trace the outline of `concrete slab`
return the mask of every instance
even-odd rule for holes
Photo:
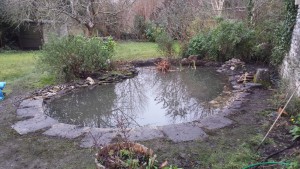
[[[27,107],[29,108],[25,108],[17,109],[17,116],[22,117],[31,117],[40,116],[44,114],[44,111],[42,107]]]
[[[17,122],[16,124],[12,125],[12,128],[16,130],[18,133],[22,135],[25,134],[38,131],[39,130],[46,128],[58,123],[58,121],[51,118],[47,116],[43,115],[41,116],[37,116],[33,118],[26,120]]]
[[[81,147],[85,148],[89,148],[95,146],[103,146],[109,144],[112,140],[114,138],[117,136],[117,131],[112,129],[93,128],[92,128],[89,132],[85,134],[85,136],[82,140],[80,146]]]
[[[25,99],[27,100],[23,100],[20,105],[19,108],[27,108],[31,107],[40,108],[43,106],[43,99],[39,99],[35,100],[31,99]]]
[[[81,127],[74,125],[67,124],[61,123],[60,123],[58,124],[53,125],[50,129],[43,133],[45,135],[52,136],[56,136],[71,139],[77,138],[78,137],[91,130],[90,129],[89,127]]]
[[[207,134],[199,127],[193,124],[173,124],[175,125],[170,125],[159,127],[159,128],[168,138],[174,142],[180,142],[198,140],[202,140],[207,137]]]
[[[213,117],[208,117],[204,119],[200,120],[198,126],[201,127],[211,130],[215,129],[219,129],[230,125],[234,122],[233,121],[227,118],[219,116],[211,116]]]
[[[153,139],[158,138],[163,138],[164,136],[164,134],[156,127],[141,127],[139,128],[135,128],[131,130],[128,134],[129,136],[129,140],[132,141],[144,141]]]

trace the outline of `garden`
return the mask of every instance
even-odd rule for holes
[[[282,168],[295,169],[300,167],[299,141],[300,133],[300,100],[297,94],[298,87],[291,87],[291,82],[281,77],[281,68],[293,47],[293,31],[297,32],[297,6],[294,0],[272,1],[249,0],[245,1],[228,0],[204,1],[165,0],[148,2],[143,0],[118,2],[105,1],[63,1],[23,2],[18,0],[14,3],[5,0],[0,3],[0,95],[0,168],[59,168],[136,169],[225,168]]]

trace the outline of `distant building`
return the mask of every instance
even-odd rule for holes
[[[40,49],[43,44],[47,42],[48,42],[50,36],[56,36],[61,37],[69,35],[82,34],[84,34],[84,30],[79,26],[68,26],[67,24],[59,25],[53,25],[52,23],[43,21],[45,22],[38,23],[34,22],[29,22],[26,24],[20,27],[19,32],[19,45],[22,50],[36,50]]]

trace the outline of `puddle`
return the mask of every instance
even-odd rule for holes
[[[180,72],[179,71],[166,73],[166,74],[158,72],[152,67],[150,68],[139,68],[139,75],[132,79],[128,79],[121,83],[104,85],[90,89],[86,88],[79,91],[68,94],[57,99],[48,104],[46,114],[63,123],[79,125],[88,127],[109,128],[114,128],[121,124],[126,127],[149,126],[160,126],[195,121],[215,113],[216,111],[208,106],[208,102],[220,95],[228,81],[225,76],[217,72],[211,68],[199,68],[195,70],[188,69]]]

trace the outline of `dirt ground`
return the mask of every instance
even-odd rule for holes
[[[276,133],[271,135],[274,139],[269,139],[268,144],[261,149],[256,157],[251,156],[252,158],[247,161],[248,156],[247,153],[254,154],[247,150],[255,149],[271,123],[272,117],[270,117],[271,107],[268,100],[271,96],[271,91],[258,89],[248,96],[248,100],[243,104],[242,108],[229,117],[236,123],[228,127],[222,129],[206,132],[210,135],[206,140],[181,143],[176,144],[166,140],[153,140],[142,143],[154,150],[158,156],[160,162],[167,160],[172,164],[185,168],[235,168],[233,165],[256,162],[262,160],[261,156],[265,156],[288,145],[291,138],[286,132],[286,126],[280,128],[281,133],[279,137]],[[19,120],[16,116],[16,108],[21,97],[19,97],[22,93],[15,93],[14,96],[10,96],[5,100],[0,103],[0,169],[36,169],[53,169],[51,168],[72,169],[95,168],[94,161],[94,155],[96,151],[91,149],[84,149],[79,147],[79,140],[70,140],[44,136],[39,132],[22,136],[16,133],[10,126]],[[244,145],[249,145],[252,147],[245,150]],[[242,159],[236,159],[237,156]],[[240,169],[240,166],[235,167]]]

